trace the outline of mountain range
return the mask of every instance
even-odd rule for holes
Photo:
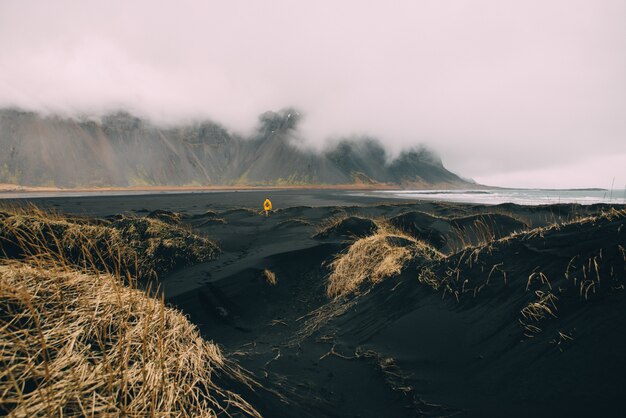
[[[392,184],[409,187],[459,187],[470,183],[444,168],[440,157],[423,146],[403,151],[395,158],[390,158],[381,142],[373,138],[344,139],[323,151],[312,151],[298,144],[297,128],[302,116],[293,108],[261,114],[255,132],[247,137],[232,133],[217,123],[208,121],[165,127],[123,111],[112,113],[97,119],[50,116],[12,108],[0,109],[0,183],[28,186],[82,187],[133,186],[200,186],[223,185],[241,186],[262,185],[287,185]]]

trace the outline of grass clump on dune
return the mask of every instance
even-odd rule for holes
[[[344,213],[339,215],[328,218],[319,223],[315,228],[314,238],[323,238],[331,236],[342,236],[346,238],[355,238],[367,236],[373,234],[378,229],[378,225],[374,220],[367,218],[355,216],[350,216]]]
[[[214,243],[181,228],[158,220],[122,217],[109,221],[67,217],[42,212],[34,208],[0,212],[0,370],[0,414],[16,417],[52,416],[206,417],[229,416],[260,416],[258,412],[239,395],[223,387],[251,388],[258,385],[237,365],[223,356],[216,344],[203,340],[196,327],[181,313],[165,306],[163,300],[149,296],[153,292],[136,289],[135,274],[167,270],[179,265],[215,256],[217,249]]]
[[[263,274],[263,276],[267,284],[273,286],[277,285],[278,281],[275,273],[268,269],[264,269]]]
[[[420,269],[417,280],[437,291],[443,291],[442,298],[450,295],[458,302],[472,307],[473,300],[487,298],[492,301],[502,300],[506,297],[515,297],[514,303],[519,307],[518,322],[525,337],[532,338],[545,331],[554,333],[557,327],[558,333],[554,343],[558,346],[565,340],[571,339],[569,335],[558,330],[558,324],[564,324],[587,307],[588,302],[592,301],[597,306],[605,302],[610,302],[621,296],[625,288],[626,268],[626,210],[612,210],[598,214],[513,234],[476,247],[471,247]]]
[[[399,274],[408,262],[417,257],[421,257],[427,260],[439,259],[443,256],[427,244],[392,228],[387,225],[378,225],[377,233],[357,240],[349,247],[347,251],[341,254],[330,263],[331,273],[329,277],[326,292],[329,297],[336,298],[357,292],[363,285],[368,284],[374,285],[389,277]]]
[[[151,269],[158,273],[167,272],[184,266],[214,259],[219,253],[219,248],[215,242],[207,238],[195,234],[179,226],[166,223],[159,220],[146,218],[130,218],[127,217],[111,222],[110,227],[119,231],[123,240],[144,260],[144,269]]]
[[[0,265],[0,357],[3,368],[0,380],[0,413],[18,417],[51,416],[191,416],[213,417],[223,413],[227,416],[235,411],[251,416],[260,416],[249,404],[236,394],[220,388],[220,378],[250,385],[251,381],[244,373],[222,355],[216,345],[202,339],[197,329],[180,312],[164,306],[162,301],[147,296],[144,292],[128,287],[117,277],[106,274],[88,274],[57,267],[43,268],[15,261]]]
[[[141,218],[121,216],[111,220],[100,220],[54,215],[34,208],[0,211],[0,241],[1,246],[0,257],[11,258],[46,258],[56,263],[94,267],[100,271],[113,272],[116,267],[140,278],[168,272],[176,268],[213,259],[220,252],[217,244],[205,237],[198,236],[178,225],[151,218]]]

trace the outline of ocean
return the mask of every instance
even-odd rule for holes
[[[354,193],[354,195],[364,195],[381,197],[385,196],[402,199],[431,200],[468,203],[487,204],[493,205],[505,203],[513,203],[521,205],[538,205],[568,203],[576,203],[586,205],[601,203],[626,204],[626,190],[622,189],[615,190],[591,189],[556,190],[548,189],[486,189],[484,190],[394,190]]]

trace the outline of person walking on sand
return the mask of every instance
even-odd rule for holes
[[[269,213],[272,209],[272,204],[268,197],[266,198],[263,204],[264,209],[266,216],[269,216]]]

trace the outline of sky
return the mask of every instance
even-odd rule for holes
[[[356,135],[376,136],[393,153],[423,143],[439,153],[448,169],[484,184],[514,187],[625,187],[626,175],[626,2],[622,0],[482,0],[460,1],[451,0],[239,1],[51,1],[47,2],[0,0],[0,106],[14,106],[51,113],[96,115],[122,108],[166,125],[207,117],[240,134],[252,131],[261,113],[292,106],[302,111],[301,135],[310,147],[321,149],[334,139]]]

